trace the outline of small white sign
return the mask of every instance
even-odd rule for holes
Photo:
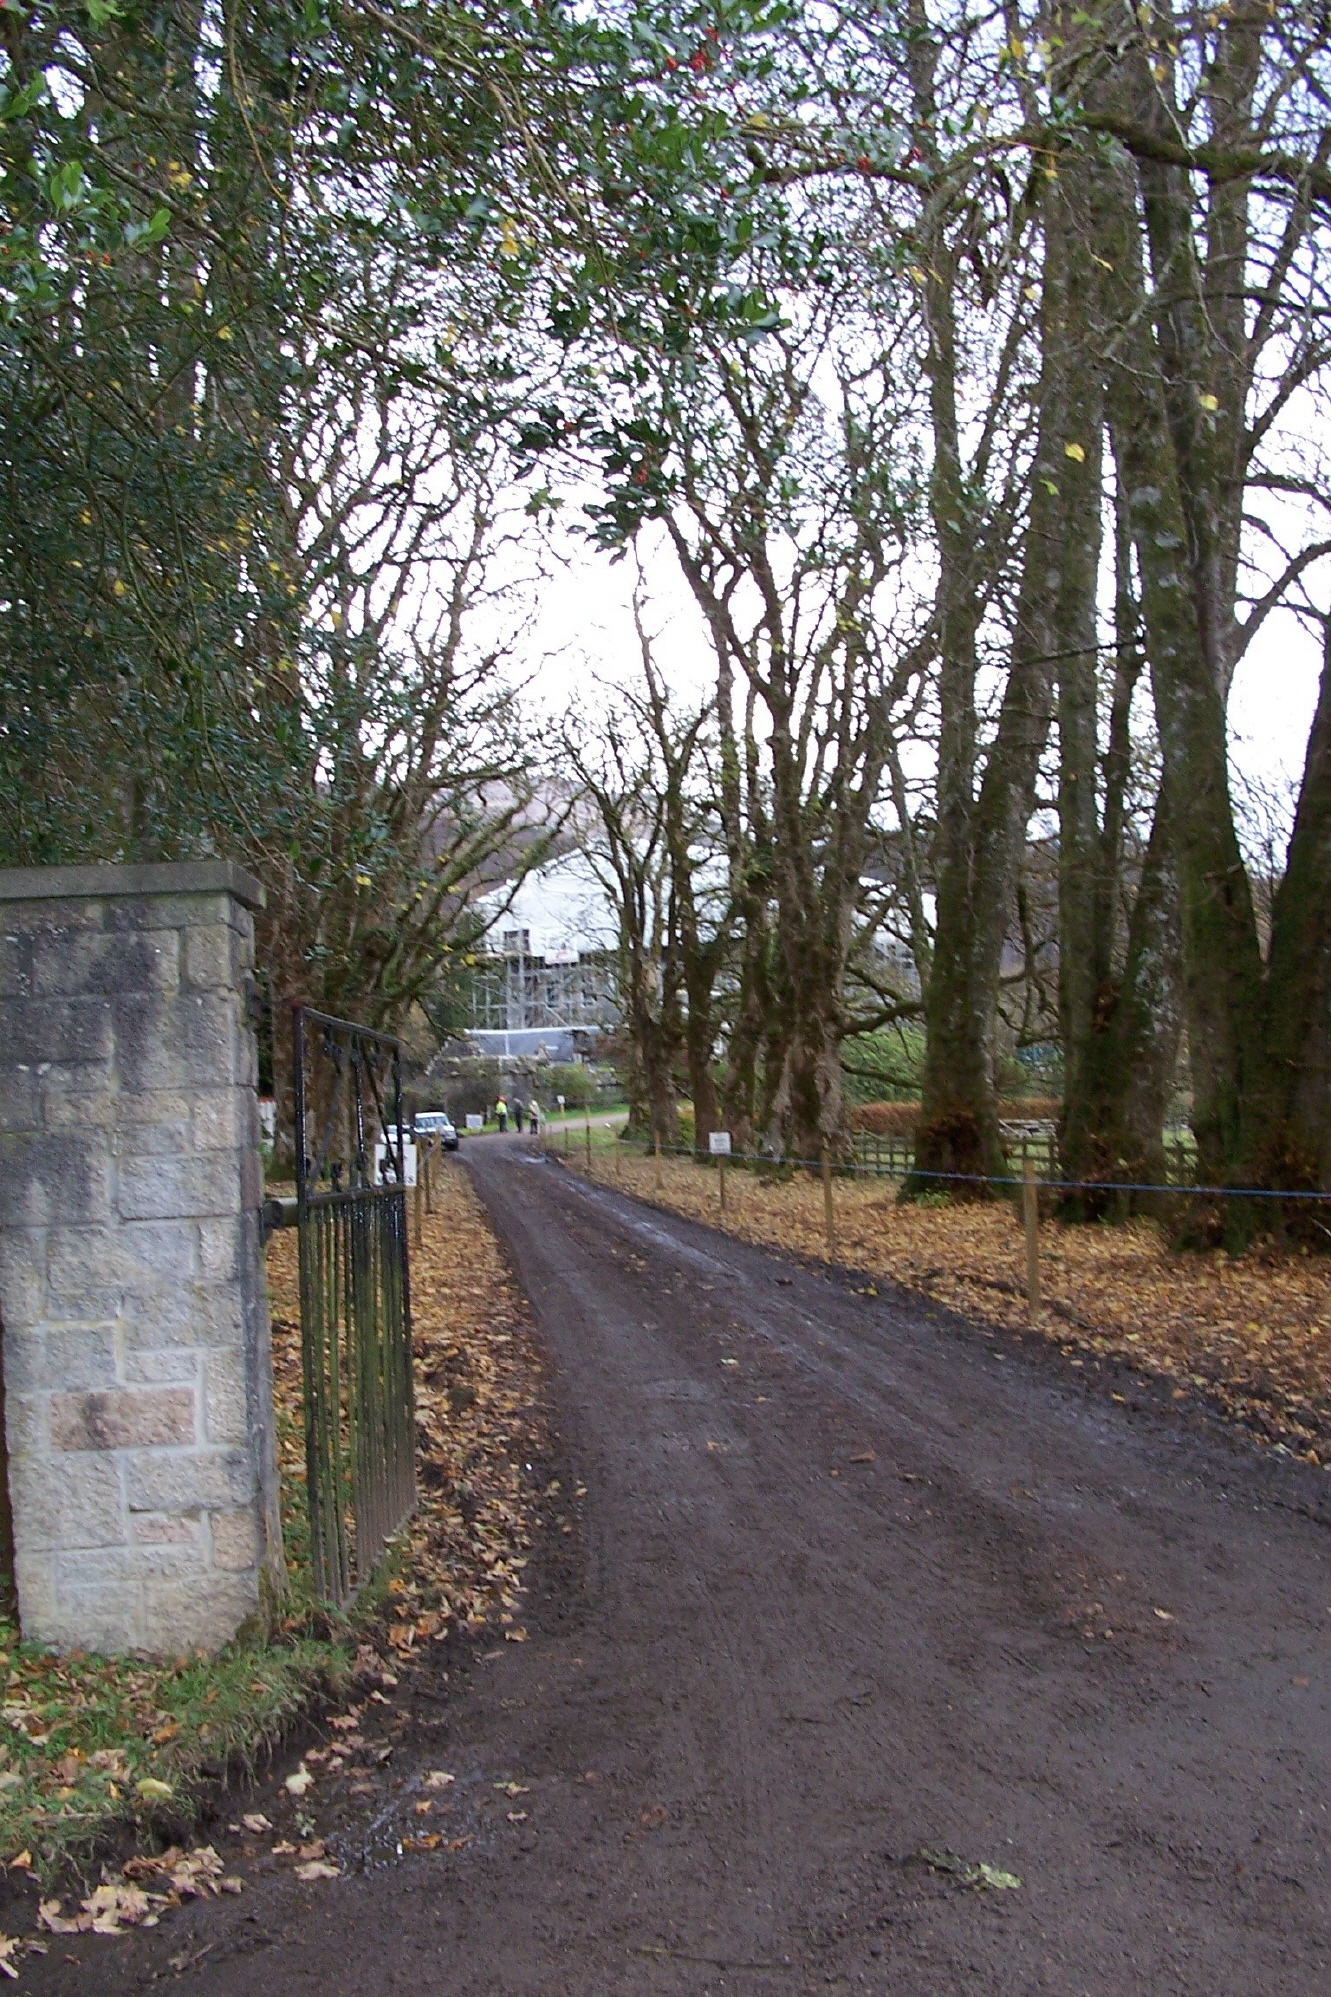
[[[718,1156],[731,1156],[731,1134],[727,1131],[715,1131],[709,1134],[709,1146],[711,1155]]]
[[[381,1140],[375,1144],[374,1163],[374,1176],[376,1184],[397,1183],[395,1166],[397,1147]],[[415,1144],[408,1141],[403,1146],[404,1183],[408,1187],[414,1187],[417,1181],[417,1153]]]
[[[484,1120],[483,1115],[475,1113],[467,1113],[464,1126],[469,1130],[484,1130]]]

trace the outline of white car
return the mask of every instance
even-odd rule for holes
[[[438,1138],[444,1150],[457,1150],[459,1141],[456,1129],[446,1111],[423,1111],[416,1114],[413,1125],[414,1135],[418,1138]]]

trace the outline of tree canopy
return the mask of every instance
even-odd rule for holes
[[[961,0],[651,6],[36,0],[0,12],[0,780],[10,861],[233,854],[255,865],[271,892],[265,951],[274,989],[400,1019],[474,928],[476,896],[535,861],[569,803],[520,694],[532,582],[575,531],[608,562],[664,547],[711,652],[706,699],[669,687],[649,646],[576,742],[589,814],[574,819],[617,885],[627,1005],[657,1119],[687,1086],[701,1143],[718,1121],[778,1154],[847,1145],[842,1043],[881,1031],[923,1032],[919,1171],[985,1175],[1003,1164],[998,1096],[1017,1052],[1056,1049],[1065,1176],[1095,1183],[1159,1176],[1165,1119],[1185,1096],[1204,1174],[1233,1184],[1322,1185],[1331,1166],[1331,676],[1325,675],[1281,852],[1265,862],[1245,846],[1227,714],[1235,673],[1272,618],[1295,619],[1319,646],[1329,621],[1326,434],[1329,23],[1320,5],[1046,0],[978,10]]]

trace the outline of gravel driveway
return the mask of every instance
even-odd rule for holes
[[[533,1304],[550,1362],[570,1532],[552,1531],[536,1566],[524,1642],[466,1651],[402,1689],[391,1768],[402,1813],[430,1767],[454,1772],[442,1847],[399,1857],[350,1822],[335,1842],[349,1875],[312,1886],[261,1875],[244,1894],[62,1967],[55,1945],[39,1987],[116,1993],[167,1985],[212,1997],[411,1992],[503,1997],[663,1997],[708,1991],[787,1997],[841,1990],[910,1997],[1324,1994],[1331,1974],[1328,1868],[1331,1478],[1217,1433],[1142,1383],[974,1330],[918,1299],[860,1295],[855,1278],[802,1269],[584,1182],[512,1139],[469,1143],[464,1157]]]

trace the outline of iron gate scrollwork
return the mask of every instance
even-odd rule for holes
[[[299,1251],[307,1472],[314,1581],[318,1598],[340,1606],[350,1599],[375,1567],[387,1543],[415,1506],[414,1416],[400,1049],[396,1039],[300,1006],[294,1012],[294,1073]]]

